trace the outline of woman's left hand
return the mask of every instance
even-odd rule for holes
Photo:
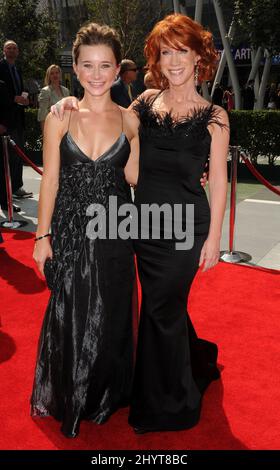
[[[205,188],[208,181],[208,173],[206,172],[204,172],[202,176],[202,178],[200,178],[200,182],[202,187]]]
[[[202,272],[204,272],[211,268],[212,268],[219,262],[220,254],[220,241],[221,240],[208,237],[204,243],[203,247],[202,248],[199,262],[199,266],[203,266]]]

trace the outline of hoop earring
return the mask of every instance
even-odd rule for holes
[[[199,75],[199,67],[197,63],[195,65],[194,72],[194,76],[195,86],[197,87],[199,83],[198,81]]]

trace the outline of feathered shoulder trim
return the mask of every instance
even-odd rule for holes
[[[134,110],[137,114],[141,123],[142,130],[149,129],[157,129],[165,134],[173,134],[178,131],[183,131],[184,134],[189,134],[190,129],[203,129],[207,130],[207,127],[211,124],[217,124],[222,128],[227,126],[221,122],[219,118],[219,109],[212,104],[208,106],[201,106],[197,108],[193,108],[188,114],[177,119],[174,119],[171,111],[163,113],[158,112],[152,107],[155,100],[154,96],[147,98],[139,98],[137,102],[134,106]]]

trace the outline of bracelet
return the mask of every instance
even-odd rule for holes
[[[51,237],[51,235],[52,234],[48,233],[42,236],[36,237],[35,238],[35,242],[46,237]]]

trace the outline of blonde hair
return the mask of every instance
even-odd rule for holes
[[[44,84],[46,86],[50,85],[51,83],[50,77],[52,70],[56,69],[59,70],[61,76],[62,72],[61,68],[58,65],[54,64],[53,64],[48,67],[48,68],[45,75]]]

